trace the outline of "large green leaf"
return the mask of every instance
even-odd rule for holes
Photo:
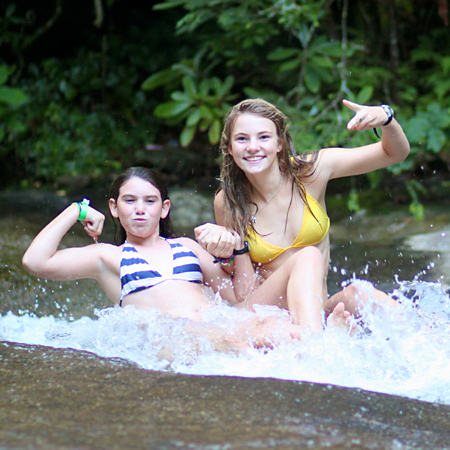
[[[195,126],[200,121],[201,117],[201,112],[199,108],[195,109],[189,114],[189,115],[186,121],[186,126],[191,127]]]
[[[299,57],[291,60],[289,60],[284,63],[280,65],[280,73],[293,70],[298,68],[301,64],[301,58]]]
[[[200,110],[202,118],[209,124],[214,118],[214,116],[210,109],[205,105],[203,103],[200,107]]]
[[[220,93],[221,95],[225,95],[226,93],[230,92],[232,87],[233,87],[235,79],[234,78],[232,75],[230,75],[226,77],[222,85],[222,90]]]
[[[414,117],[406,123],[405,122],[404,128],[410,142],[413,143],[418,143],[422,141],[426,137],[429,127],[429,123],[427,119],[423,116],[418,116]]]
[[[314,93],[318,93],[321,85],[319,76],[318,75],[312,66],[308,65],[305,69],[305,73],[304,80],[306,86],[310,91]]]
[[[5,86],[0,86],[0,102],[6,103],[12,107],[17,107],[22,105],[28,102],[29,98],[27,94],[22,90],[17,88],[13,88]]]
[[[335,67],[335,64],[330,58],[316,55],[316,56],[311,57],[310,62],[310,64],[312,64],[316,66],[329,69]]]
[[[0,65],[0,86],[6,83],[7,80],[9,75],[9,71],[8,67],[4,65]]]
[[[175,69],[167,69],[156,73],[147,78],[142,84],[141,87],[144,90],[151,90],[161,86],[167,84],[180,77],[180,72]]]
[[[173,8],[184,4],[185,2],[185,0],[173,0],[169,1],[167,0],[163,3],[159,3],[153,6],[153,9],[157,10],[161,10]]]
[[[275,50],[268,54],[267,59],[271,61],[280,61],[292,58],[298,55],[300,50],[297,48],[279,48]]]
[[[439,129],[435,128],[431,128],[428,134],[427,147],[435,153],[439,153],[447,139],[446,138],[445,134]]]
[[[180,144],[184,147],[188,146],[192,141],[195,135],[196,128],[195,126],[193,127],[185,127],[182,131],[180,135]]]
[[[191,104],[192,104],[194,100],[191,97],[188,93],[180,91],[176,91],[171,94],[171,97],[174,101],[179,102],[185,102]]]
[[[192,97],[196,95],[197,94],[197,90],[196,86],[195,81],[192,77],[188,76],[184,76],[182,80],[182,84],[184,89],[188,94],[188,95]]]
[[[359,92],[355,100],[355,102],[363,105],[366,105],[372,97],[373,95],[373,86],[369,85],[365,85]]]
[[[170,118],[175,117],[184,112],[192,105],[188,102],[179,102],[171,101],[169,102],[163,103],[157,106],[154,111],[156,116],[160,118]]]
[[[210,143],[213,144],[217,144],[220,138],[221,128],[222,128],[221,121],[217,119],[215,119],[213,123],[210,127],[208,133],[208,138]]]

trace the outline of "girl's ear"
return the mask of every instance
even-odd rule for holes
[[[114,218],[118,219],[119,216],[118,215],[117,204],[115,200],[116,199],[110,198],[109,201],[109,207],[111,214]]]
[[[163,219],[165,219],[168,215],[170,211],[171,204],[169,199],[167,199],[163,202],[162,206],[162,210],[160,218]]]

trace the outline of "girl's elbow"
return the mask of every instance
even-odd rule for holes
[[[409,142],[408,144],[403,146],[401,150],[398,150],[393,158],[391,165],[394,164],[400,163],[406,160],[410,153],[410,147]]]
[[[30,257],[26,252],[25,254],[22,258],[22,264],[26,271],[32,274],[32,275],[39,276],[40,274],[40,266],[34,261],[32,257]]]
[[[33,257],[26,252],[22,258],[22,264],[26,271],[33,275],[37,277],[50,278],[47,273],[43,264],[41,261]]]
[[[399,158],[398,163],[405,161],[408,156],[409,156],[410,152],[410,147],[409,145],[405,147],[402,153]]]

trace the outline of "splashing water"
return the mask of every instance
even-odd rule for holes
[[[332,384],[442,403],[450,404],[450,299],[440,284],[415,280],[411,282],[398,282],[398,287],[393,293],[399,300],[399,307],[383,307],[370,300],[364,309],[357,333],[351,336],[343,329],[327,329],[319,335],[304,337],[302,341],[287,342],[270,349],[251,348],[246,354],[216,351],[205,337],[185,332],[188,321],[163,315],[154,310],[148,311],[137,310],[132,307],[96,309],[94,319],[86,317],[76,320],[47,316],[41,317],[28,313],[18,315],[9,313],[0,317],[0,340],[90,351],[103,357],[119,357],[133,362],[145,369],[172,371],[185,374],[222,375],[248,377],[265,377]],[[216,301],[210,309],[207,321],[228,331],[232,322],[252,315]],[[286,318],[286,312],[273,307],[259,307],[256,313],[261,317],[273,314]],[[372,286],[367,282],[359,282],[362,289]],[[164,359],[168,351],[171,359]]]

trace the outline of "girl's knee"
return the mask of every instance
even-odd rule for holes
[[[312,246],[308,246],[303,248],[291,256],[292,263],[296,265],[301,264],[307,264],[308,266],[312,265],[316,266],[317,265],[320,267],[322,264],[322,255],[320,250],[316,247]]]
[[[342,290],[342,294],[347,298],[351,298],[352,299],[357,297],[360,293],[360,292],[356,283],[351,283]]]

